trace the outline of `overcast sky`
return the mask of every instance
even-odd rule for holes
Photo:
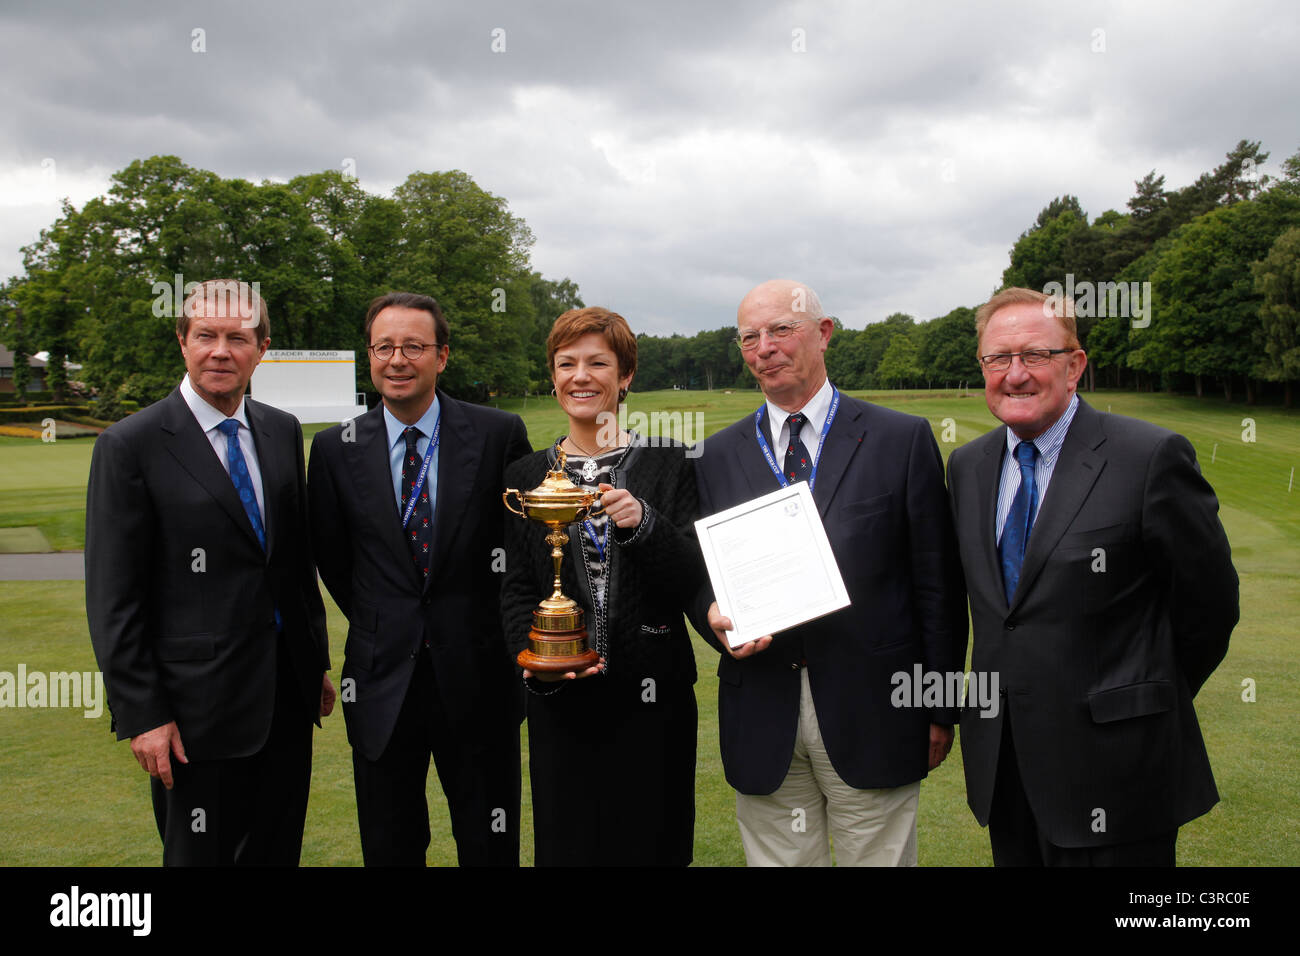
[[[1154,167],[1175,188],[1214,167],[1241,138],[1263,140],[1271,172],[1300,146],[1300,20],[1292,0],[1204,4],[1185,2],[664,2],[305,2],[138,3],[105,1],[6,3],[0,14],[0,277],[21,273],[21,248],[57,217],[59,196],[79,205],[106,190],[109,176],[135,159],[169,153],[226,177],[278,180],[351,163],[366,190],[386,194],[411,172],[462,169],[526,220],[536,238],[531,261],[547,278],[574,278],[585,301],[620,311],[638,332],[690,332],[731,323],[744,291],[768,277],[801,278],[852,328],[903,310],[923,320],[983,301],[998,283],[1012,243],[1054,195],[1073,192],[1091,216],[1123,207],[1137,180]]]

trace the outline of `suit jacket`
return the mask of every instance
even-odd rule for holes
[[[104,674],[117,738],[128,738],[175,720],[189,760],[244,757],[260,750],[269,733],[275,704],[278,640],[285,641],[302,695],[302,713],[318,722],[322,674],[329,666],[324,613],[308,542],[302,431],[295,417],[248,398],[246,410],[262,476],[267,547],[264,552],[228,475],[178,388],[165,398],[110,427],[95,442],[88,484],[85,551],[87,612],[96,658]],[[282,619],[282,636],[275,634],[276,609]]]
[[[313,440],[309,471],[313,542],[323,582],[349,621],[341,693],[350,743],[371,761],[380,758],[392,735],[422,644],[429,640],[439,696],[450,723],[467,728],[482,721],[522,719],[521,693],[500,627],[500,591],[504,569],[502,492],[505,466],[532,451],[519,416],[457,401],[439,391],[441,425],[430,572],[423,580],[411,560],[395,498],[382,405],[353,421],[322,431]]]
[[[952,452],[948,475],[974,630],[972,670],[998,673],[1001,697],[996,716],[982,717],[972,708],[962,714],[961,741],[969,804],[981,826],[989,822],[1003,721],[1010,720],[1019,771],[1038,825],[1051,843],[1067,848],[1137,841],[1167,831],[1207,811],[1219,799],[1191,699],[1223,657],[1238,616],[1238,583],[1212,489],[1199,473],[1193,449],[1183,437],[1145,422],[1097,412],[1081,399],[1031,531],[1018,586],[1008,608],[995,538],[995,509],[1007,434],[1002,426]]]
[[[805,661],[822,737],[834,770],[848,785],[861,789],[897,787],[927,776],[930,722],[955,723],[956,708],[936,711],[891,704],[895,673],[913,674],[914,665],[937,672],[962,670],[966,640],[962,590],[938,449],[927,421],[844,396],[818,459],[814,496],[852,605],[777,635],[767,650],[740,661],[723,652],[718,667],[721,752],[728,782],[741,793],[769,794],[779,787],[789,770],[798,722],[801,661]],[[780,488],[756,440],[752,414],[707,439],[696,464],[701,514],[709,515]],[[712,642],[705,615],[714,595],[706,584],[693,613],[697,629]]]

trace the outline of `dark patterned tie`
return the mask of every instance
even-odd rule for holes
[[[799,438],[799,431],[808,419],[800,413],[795,413],[787,419],[790,431],[790,438],[785,457],[784,470],[786,477],[790,483],[807,480],[811,463],[811,458],[806,447]]]
[[[266,540],[264,527],[250,476],[238,438],[239,421],[233,419],[227,419],[216,426],[227,438],[227,458],[229,474],[262,549],[266,551]]]
[[[1035,478],[1036,446],[1031,442],[1023,442],[1017,446],[1015,454],[1020,466],[1021,481],[1007,517],[999,549],[1007,601],[1009,606],[1019,581],[1028,539],[1031,532],[1037,497]]]
[[[415,508],[405,530],[407,541],[417,568],[423,577],[429,574],[432,537],[431,520],[431,509],[428,493],[428,479],[427,475]],[[410,426],[403,431],[406,447],[403,463],[401,508],[404,515],[420,471],[423,457],[419,456],[417,443],[422,434],[416,427]]]

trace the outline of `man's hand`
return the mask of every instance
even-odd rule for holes
[[[605,669],[607,661],[603,658],[599,658],[598,663],[580,673],[572,671],[568,672],[533,672],[527,669],[523,669],[523,678],[534,678],[544,682],[557,682],[563,680],[572,680],[590,677],[600,673]]]
[[[929,770],[934,770],[943,762],[951,749],[954,738],[954,731],[952,727],[946,727],[942,725],[931,723],[930,727]]]
[[[708,622],[719,644],[735,659],[743,659],[766,649],[771,643],[773,639],[771,635],[764,636],[736,647],[731,647],[725,632],[732,629],[733,625],[729,618],[721,615],[717,603],[713,602],[710,606],[707,614]]]
[[[188,763],[177,725],[174,720],[167,724],[137,735],[131,738],[131,750],[142,768],[155,778],[160,778],[166,789],[172,789],[173,783],[170,758],[173,753],[182,765]]]
[[[336,692],[329,678],[327,673],[323,674],[320,705],[320,715],[322,718],[330,715],[334,709],[336,698]]]
[[[617,489],[606,483],[600,483],[597,488],[601,493],[602,508],[618,528],[637,528],[643,519],[643,509],[640,501],[626,489]]]

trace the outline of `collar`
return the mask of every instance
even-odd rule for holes
[[[1037,437],[1031,440],[1036,447],[1040,460],[1053,461],[1059,453],[1079,403],[1077,392],[1072,395],[1066,409],[1054,424]],[[1007,451],[1014,457],[1017,447],[1023,442],[1010,428],[1006,427]]]
[[[186,373],[179,387],[180,393],[201,427],[205,433],[215,428],[228,418],[235,418],[245,430],[250,428],[246,411],[246,396],[241,398],[240,403],[234,414],[228,416],[214,407],[198,394]]]
[[[814,437],[820,435],[829,411],[833,389],[828,377],[821,387],[803,407],[796,410],[806,416],[807,422],[801,434],[808,435],[810,430]],[[767,413],[773,441],[778,441],[787,419],[794,412],[788,412],[767,400]]]
[[[426,439],[431,438],[440,413],[440,401],[435,391],[434,400],[426,411],[414,425]],[[385,405],[383,409],[383,415],[388,441],[387,447],[391,450],[398,442],[403,440],[403,433],[408,426],[397,419]]]

